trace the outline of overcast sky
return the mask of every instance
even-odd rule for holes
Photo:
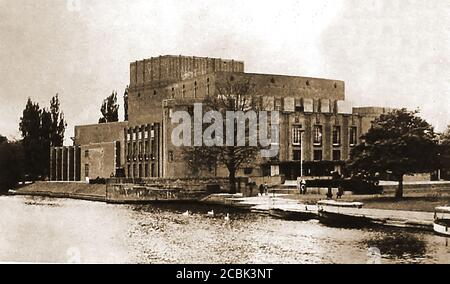
[[[249,0],[181,0],[175,1],[119,0],[0,0],[0,134],[20,138],[17,126],[28,96],[46,107],[52,95],[59,93],[69,126],[65,136],[73,136],[73,125],[96,123],[100,115],[99,109],[103,98],[116,89],[121,96],[129,80],[129,62],[166,54],[232,58],[245,61],[247,72],[284,74],[346,80],[346,98],[357,106],[372,105],[376,106],[420,108],[423,116],[440,131],[450,122],[450,2],[446,0],[312,0],[308,1],[280,0],[275,1]]]

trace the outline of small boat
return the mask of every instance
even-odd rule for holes
[[[333,226],[354,227],[362,226],[370,224],[371,220],[363,215],[359,212],[364,204],[360,202],[340,202],[332,200],[323,200],[318,202],[317,203],[318,207],[318,211],[319,221],[325,224]]]
[[[450,207],[436,207],[435,209],[434,222],[433,228],[436,233],[445,236],[450,236]]]
[[[313,210],[309,210],[307,206],[306,205],[304,209],[297,208],[293,209],[271,208],[269,210],[269,215],[273,217],[282,219],[286,220],[297,221],[305,221],[317,218],[317,214]]]

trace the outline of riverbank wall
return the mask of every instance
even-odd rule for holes
[[[17,195],[23,195],[78,199],[111,203],[142,203],[156,201],[199,201],[210,194],[229,191],[227,179],[213,178],[185,179],[163,179],[158,179],[133,180],[125,179],[110,179],[106,180],[106,184],[91,184],[84,182],[48,182],[40,181],[20,187],[15,190],[10,191],[10,194]]]

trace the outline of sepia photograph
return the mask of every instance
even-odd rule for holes
[[[0,264],[139,264],[180,265],[168,278],[207,281],[217,279],[275,279],[280,264],[450,264],[450,2],[445,0],[99,0],[0,0],[0,219]],[[218,265],[213,270],[204,265]]]

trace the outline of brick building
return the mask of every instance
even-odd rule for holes
[[[200,102],[207,96],[215,96],[216,84],[229,79],[250,81],[255,86],[255,90],[267,104],[266,110],[276,110],[280,112],[280,151],[276,160],[259,159],[256,164],[241,171],[240,175],[285,175],[287,179],[294,179],[300,175],[300,160],[303,160],[303,174],[312,176],[328,174],[339,167],[349,156],[351,148],[360,143],[360,136],[370,128],[372,120],[389,109],[372,107],[358,108],[351,108],[345,100],[345,82],[336,80],[266,74],[253,74],[244,72],[244,63],[240,61],[209,58],[178,56],[162,56],[130,63],[130,81],[128,99],[128,121],[75,127],[74,146],[51,149],[51,180],[83,180],[90,178],[124,175],[128,177],[189,177],[190,171],[183,162],[181,150],[173,145],[170,139],[173,126],[170,119],[173,111],[190,109],[195,102]],[[201,174],[227,176],[227,171],[223,168],[217,168],[212,172],[206,172]]]

